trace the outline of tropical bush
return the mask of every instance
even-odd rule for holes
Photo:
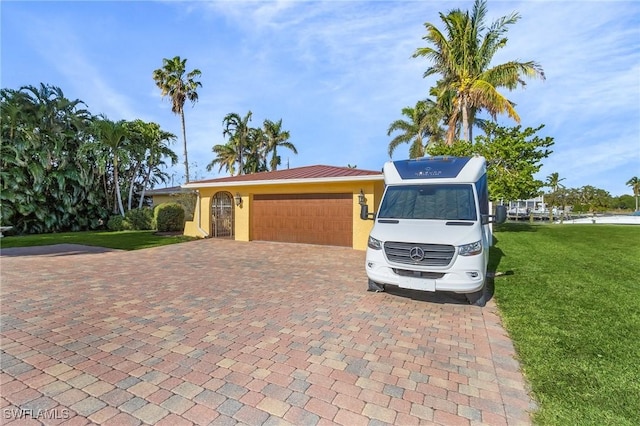
[[[144,207],[140,208],[129,210],[125,213],[125,217],[124,221],[128,224],[128,229],[135,230],[149,230],[153,229],[153,211],[149,208]]]
[[[158,232],[174,232],[183,231],[185,219],[185,211],[181,204],[168,202],[169,203],[163,203],[157,206],[154,210],[154,224]]]
[[[24,86],[17,90],[4,88],[0,90],[0,221],[2,225],[13,226],[16,234],[74,231],[100,228],[109,215],[118,211],[121,216],[136,206],[141,207],[144,199],[144,191],[168,179],[165,169],[167,159],[174,165],[178,156],[167,146],[176,138],[173,134],[162,131],[157,123],[145,123],[140,120],[112,122],[105,117],[92,115],[81,100],[69,100],[58,87],[42,84],[38,86]]]
[[[115,215],[110,217],[107,223],[107,229],[111,231],[121,231],[129,229],[128,224],[122,216],[118,215]]]
[[[175,202],[179,203],[183,208],[185,212],[185,220],[193,220],[197,198],[196,193],[179,193],[175,198]]]
[[[84,147],[89,139],[92,116],[85,110],[82,101],[66,99],[59,88],[42,85],[38,87],[28,86],[18,91],[7,89],[0,90],[1,120],[0,193],[1,217],[2,225],[12,225],[16,233],[39,233],[95,229],[108,215],[106,199],[99,170],[95,166],[97,159],[96,153],[85,151]]]

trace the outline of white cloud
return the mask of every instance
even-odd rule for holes
[[[85,100],[93,113],[105,113],[111,118],[139,118],[156,121],[166,129],[180,136],[179,121],[153,84],[150,73],[161,64],[161,58],[176,54],[189,59],[188,65],[203,71],[199,103],[186,109],[190,157],[201,169],[212,160],[211,146],[222,141],[222,118],[228,113],[254,111],[254,126],[265,118],[282,119],[300,153],[290,157],[292,167],[318,163],[342,165],[349,163],[378,171],[387,158],[387,125],[401,116],[401,109],[425,98],[436,77],[426,80],[421,77],[428,64],[424,58],[410,58],[417,47],[424,46],[424,22],[440,25],[439,12],[473,7],[471,1],[374,1],[193,1],[185,2],[60,2],[53,8],[44,3],[3,3],[3,45],[21,37],[30,40],[30,48],[41,56],[24,67],[44,75],[56,75],[65,94]],[[508,42],[494,60],[537,60],[545,70],[546,81],[530,80],[526,87],[506,94],[513,101],[525,127],[547,124],[540,136],[555,137],[554,154],[546,160],[542,173],[558,172],[575,186],[602,184],[612,192],[625,192],[624,183],[638,168],[640,133],[640,8],[639,2],[488,1],[489,22],[517,10],[523,18],[508,31]],[[7,13],[26,22],[11,34],[5,32]],[[3,66],[23,67],[19,60],[2,50]],[[399,147],[398,156],[406,154],[408,147]],[[503,117],[501,124],[514,125],[513,121]],[[181,155],[181,139],[173,149]]]
[[[30,29],[28,37],[34,50],[43,58],[46,67],[50,67],[60,75],[64,84],[63,91],[67,97],[72,97],[66,93],[74,93],[89,106],[90,111],[103,113],[114,120],[125,119],[143,118],[141,113],[133,107],[134,101],[120,90],[111,87],[105,75],[109,70],[99,69],[89,59],[87,50],[90,46],[71,30],[72,26],[68,21],[45,21],[34,16],[27,24]],[[47,81],[42,81],[46,84],[63,85]]]

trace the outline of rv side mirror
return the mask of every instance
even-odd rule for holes
[[[361,208],[360,217],[362,220],[367,220],[368,218],[368,205],[366,204],[361,204]]]
[[[366,204],[361,204],[361,208],[360,217],[363,220],[375,220],[376,215],[375,211],[374,213],[369,213],[368,210],[368,205]]]
[[[499,224],[503,223],[506,221],[507,217],[507,211],[506,206],[502,205],[498,205],[497,207],[496,205],[496,212],[495,216],[494,223]]]

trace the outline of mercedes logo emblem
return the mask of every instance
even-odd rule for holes
[[[423,260],[424,256],[424,250],[419,247],[414,247],[409,251],[409,256],[413,261],[418,262]]]

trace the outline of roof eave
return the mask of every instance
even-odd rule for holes
[[[224,187],[256,186],[294,184],[292,185],[301,184],[339,183],[352,182],[381,181],[385,179],[382,173],[377,175],[366,175],[354,176],[334,177],[312,178],[285,179],[269,180],[238,181],[214,182],[194,182],[182,185],[182,188],[189,189]]]

